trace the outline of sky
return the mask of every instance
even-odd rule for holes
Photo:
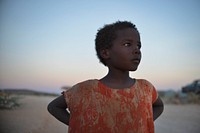
[[[136,25],[140,33],[142,45],[142,60],[138,69],[136,72],[131,72],[131,77],[141,79],[146,79],[152,83],[158,90],[169,90],[167,89],[179,90],[184,86],[196,79],[200,79],[200,4],[199,0],[134,0],[81,0],[77,1],[71,0],[0,0],[0,88],[24,88],[42,91],[60,93],[63,86],[71,86],[79,82],[89,79],[99,79],[107,74],[107,68],[100,63],[96,55],[94,40],[98,29],[105,24],[109,24],[119,20],[124,21],[130,21]]]

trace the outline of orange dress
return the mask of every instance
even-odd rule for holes
[[[131,88],[117,89],[112,89],[106,86],[98,80],[94,79],[95,80],[90,80],[79,83],[63,93],[70,112],[70,120],[69,124],[68,133],[154,133],[154,129],[153,114],[152,105],[156,100],[158,95],[155,89],[152,84],[145,80],[140,79],[136,80],[135,84]]]

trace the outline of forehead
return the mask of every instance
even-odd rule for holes
[[[120,39],[121,40],[127,40],[125,39],[132,40],[140,40],[140,36],[138,31],[132,28],[126,28],[124,29],[123,29],[116,31],[116,40]]]

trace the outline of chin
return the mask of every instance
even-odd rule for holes
[[[139,68],[138,67],[136,68],[132,68],[128,71],[135,71]]]
[[[135,65],[137,64],[133,65],[132,65],[129,70],[130,71],[136,71],[138,68],[139,64]]]

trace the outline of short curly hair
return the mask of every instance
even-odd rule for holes
[[[118,21],[116,22],[111,24],[107,24],[103,26],[105,27],[99,29],[96,35],[95,43],[95,47],[97,55],[98,59],[99,57],[100,62],[104,64],[106,66],[105,60],[101,57],[100,52],[101,50],[108,49],[112,47],[112,43],[116,38],[117,37],[116,33],[119,29],[120,30],[128,28],[133,28],[133,29],[138,31],[136,27],[133,23],[126,21]]]

